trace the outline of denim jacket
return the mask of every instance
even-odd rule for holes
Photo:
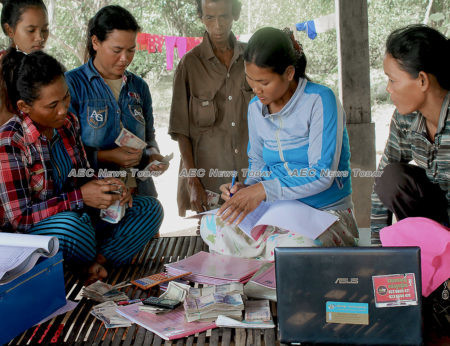
[[[144,152],[140,167],[145,167],[148,163],[150,151],[155,149],[159,152],[155,137],[154,121],[152,110],[152,100],[148,86],[143,79],[129,71],[125,71],[123,82],[118,101],[116,101],[112,91],[95,68],[91,58],[87,63],[73,70],[66,72],[66,79],[71,95],[71,102],[69,111],[77,115],[80,121],[82,142],[85,146],[89,162],[94,169],[104,168],[114,170],[119,169],[111,164],[99,164],[97,158],[98,150],[106,150],[116,148],[115,140],[121,131],[120,122],[127,129],[136,135],[147,143],[147,148]]]

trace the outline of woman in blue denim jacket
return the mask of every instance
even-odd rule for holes
[[[162,162],[163,158],[160,154],[155,138],[154,121],[152,111],[152,101],[148,86],[142,78],[126,70],[127,66],[132,62],[135,53],[137,32],[141,29],[135,19],[127,10],[119,6],[105,6],[89,21],[86,55],[89,59],[87,63],[65,74],[71,95],[70,111],[78,116],[81,126],[81,136],[91,165],[94,169],[113,174],[123,174],[128,171],[126,186],[133,188],[137,187],[137,194],[157,196],[152,178],[142,181],[133,177],[134,168],[142,169],[155,160]],[[146,149],[135,149],[125,146],[119,147],[114,143],[123,127],[147,143]],[[164,164],[150,166],[150,171],[160,174],[169,167]]]

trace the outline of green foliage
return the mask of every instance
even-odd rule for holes
[[[410,24],[423,22],[425,15],[428,0],[386,0],[382,1],[376,0],[368,0],[369,43],[370,61],[371,67],[378,68],[382,66],[382,61],[384,54],[384,48],[386,39],[390,32],[400,27]]]
[[[117,4],[126,8],[136,17],[144,32],[163,35],[202,36],[203,26],[197,15],[195,0],[44,0],[49,10],[51,36],[48,42],[46,50],[57,58],[69,69],[75,68],[83,62],[85,46],[87,21],[102,7],[111,4]],[[336,89],[338,64],[336,34],[336,29],[320,34],[314,40],[310,40],[304,32],[295,32],[294,24],[317,18],[334,12],[335,0],[242,0],[242,9],[240,19],[234,23],[233,31],[236,35],[249,34],[264,26],[271,26],[279,28],[290,27],[294,29],[296,37],[302,44],[308,60],[307,72],[315,81],[324,83]],[[382,67],[385,40],[393,29],[413,23],[421,23],[427,18],[427,6],[432,3],[427,23],[448,35],[450,31],[450,0],[368,0],[369,41],[370,63],[372,68],[378,69]],[[147,79],[152,87],[163,81],[172,81],[173,71],[167,71],[165,67],[165,50],[161,53],[149,54],[145,51],[138,51],[129,70]],[[3,38],[0,42],[4,48],[8,45],[9,39]],[[179,59],[175,58],[175,67]]]

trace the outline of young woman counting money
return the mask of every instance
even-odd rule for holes
[[[79,135],[79,123],[76,117],[68,111],[70,95],[64,76],[64,67],[52,57],[39,51],[27,55],[11,47],[1,61],[1,92],[7,95],[6,106],[14,116],[0,128],[0,231],[54,236],[59,239],[60,248],[66,261],[75,263],[77,268],[82,268],[88,283],[107,277],[106,263],[114,265],[128,262],[151,238],[158,230],[162,221],[163,213],[160,203],[153,197],[132,196],[120,180],[113,178],[100,179],[83,177],[71,173],[89,169],[85,151]],[[123,219],[114,225],[106,223],[99,219],[99,209],[105,209],[117,201],[129,206]]]
[[[225,201],[216,215],[203,217],[200,232],[210,251],[236,256],[273,259],[275,246],[295,247],[318,246],[355,246],[358,233],[352,209],[350,166],[350,152],[343,108],[330,88],[309,81],[305,73],[306,58],[301,46],[292,35],[274,28],[262,28],[251,37],[244,52],[246,79],[256,95],[249,104],[248,115],[249,139],[248,152],[250,173],[244,183],[221,185],[222,197]],[[316,240],[275,226],[268,226],[257,240],[250,239],[237,225],[264,201],[272,202],[281,200],[297,200],[312,207],[337,216],[338,220],[329,227]],[[322,173],[323,171],[344,172],[336,177]]]
[[[81,136],[91,165],[95,170],[127,172],[126,186],[141,195],[157,196],[152,178],[143,180],[137,179],[136,168],[142,171],[147,167],[146,174],[148,170],[161,174],[168,168],[167,164],[148,165],[154,161],[163,162],[155,138],[154,121],[152,111],[152,101],[148,86],[143,79],[127,70],[135,54],[137,33],[140,29],[134,17],[125,9],[119,6],[105,6],[90,21],[88,26],[86,56],[88,60],[84,65],[65,74],[72,99],[69,110],[77,115],[81,126]]]

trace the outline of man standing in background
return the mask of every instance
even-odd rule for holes
[[[231,175],[221,177],[221,172],[231,172],[236,171],[239,175],[238,180],[243,181],[242,170],[248,167],[247,148],[248,139],[247,110],[248,104],[252,96],[252,92],[245,79],[243,55],[245,44],[237,41],[231,30],[233,21],[239,19],[241,4],[238,0],[197,0],[198,14],[206,29],[203,38],[203,42],[185,55],[179,64],[174,77],[173,95],[170,116],[169,134],[178,142],[181,154],[180,173],[177,198],[180,216],[184,216],[187,209],[199,212],[208,209],[207,190],[220,194],[219,185],[231,182]],[[187,177],[186,172],[197,173]]]

